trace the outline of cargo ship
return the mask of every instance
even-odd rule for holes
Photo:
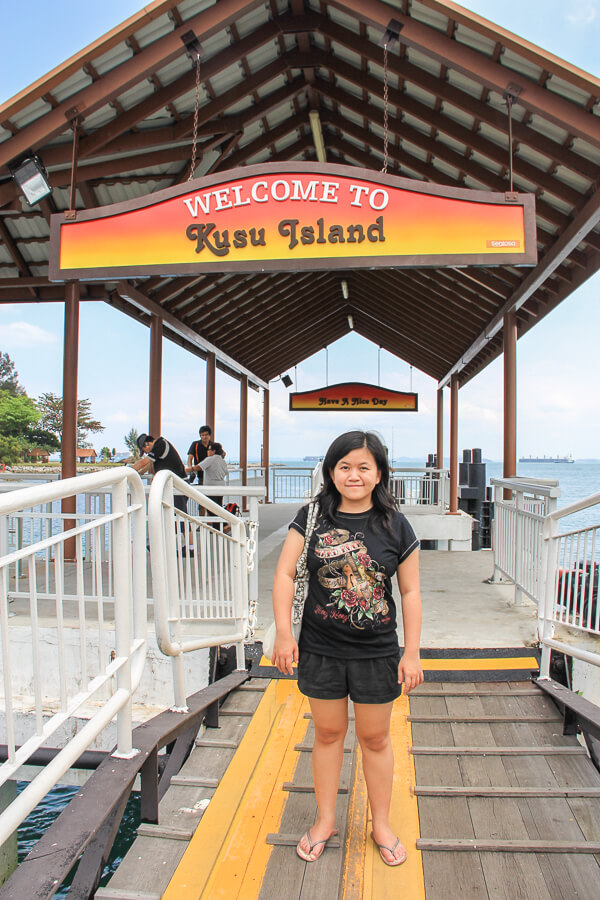
[[[570,455],[560,457],[560,456],[553,457],[551,456],[535,457],[531,456],[518,458],[520,463],[561,463],[574,464],[574,458]]]

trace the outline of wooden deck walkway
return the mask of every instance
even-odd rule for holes
[[[416,693],[395,703],[392,725],[396,768],[392,820],[408,850],[408,863],[395,869],[384,866],[368,836],[369,830],[366,791],[353,729],[348,733],[338,805],[339,842],[331,842],[319,864],[305,864],[295,853],[295,843],[314,820],[316,809],[310,770],[311,723],[307,704],[293,680],[254,678],[230,695],[220,711],[220,728],[207,730],[160,803],[160,826],[141,825],[137,839],[107,887],[96,891],[97,900],[275,900],[388,900],[399,896],[408,900],[513,900],[517,898],[598,898],[600,889],[600,776],[574,736],[563,736],[562,718],[552,700],[526,680],[447,681],[437,672],[437,680],[426,682]],[[487,677],[483,666],[473,678]]]

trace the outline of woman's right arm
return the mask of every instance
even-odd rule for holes
[[[298,662],[298,648],[291,629],[291,612],[294,594],[294,581],[297,563],[304,546],[304,536],[294,528],[290,528],[284,543],[275,572],[273,582],[273,605],[274,615],[277,632],[274,647],[272,662],[282,673],[293,674],[292,662]]]

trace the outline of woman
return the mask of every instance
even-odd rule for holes
[[[354,431],[341,435],[330,446],[323,463],[324,484],[318,496],[319,514],[308,548],[309,586],[298,647],[291,630],[291,613],[296,565],[302,552],[308,507],[301,508],[290,526],[273,579],[273,604],[277,631],[272,662],[283,673],[293,674],[292,663],[298,662],[298,687],[309,699],[315,732],[312,760],[318,817],[297,845],[297,853],[304,861],[317,861],[335,830],[334,813],[348,720],[348,695],[354,702],[356,732],[360,744],[372,818],[372,836],[386,865],[395,866],[404,862],[407,853],[389,825],[393,772],[393,754],[390,737],[391,708],[404,683],[407,692],[423,682],[419,651],[421,619],[418,562],[418,542],[409,523],[398,510],[389,489],[389,470],[385,448],[375,433]],[[395,571],[401,593],[405,651],[400,659],[396,626],[396,613],[391,588],[391,577]]]

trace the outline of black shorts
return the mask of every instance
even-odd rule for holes
[[[310,698],[331,700],[349,697],[354,703],[379,704],[391,702],[401,695],[401,686],[398,682],[399,653],[393,656],[361,659],[344,659],[325,656],[304,650],[299,653],[298,670],[298,686],[301,693]]]

